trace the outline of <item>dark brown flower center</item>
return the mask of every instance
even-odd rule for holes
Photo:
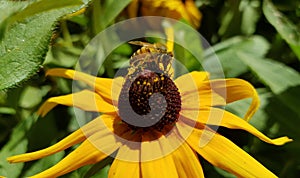
[[[128,126],[135,130],[139,128],[145,128],[143,129],[152,128],[161,131],[166,125],[171,126],[177,121],[179,117],[179,113],[181,109],[181,98],[178,89],[172,80],[166,75],[162,73],[153,72],[146,69],[138,74],[136,78],[131,80],[127,79],[124,84],[119,97],[119,101],[118,105],[120,117],[121,117],[122,121],[128,124]]]

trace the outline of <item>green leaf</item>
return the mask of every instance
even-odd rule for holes
[[[102,29],[108,26],[120,13],[131,1],[132,0],[125,0],[119,1],[111,0],[107,0],[103,3],[105,3],[103,7],[103,11],[99,17],[99,21],[102,28]]]
[[[38,1],[29,5],[24,9],[10,18],[10,23],[14,23],[13,22],[22,20],[26,18],[34,15],[40,13],[54,9],[62,8],[64,7],[77,5],[81,5],[83,1],[79,0],[67,0],[56,2],[58,1],[48,0],[41,0],[39,1]]]
[[[261,80],[264,83],[276,94],[279,94],[291,87],[296,87],[294,86],[300,85],[300,76],[298,72],[291,68],[279,62],[269,59],[264,59],[255,57],[245,53],[239,52],[238,55],[243,62],[248,65],[251,69]]]
[[[7,157],[12,156],[18,154],[25,153],[27,150],[28,140],[26,136],[28,130],[29,130],[35,119],[32,117],[30,117],[20,123],[13,131],[11,138],[7,144],[1,149],[0,156],[0,170],[1,176],[14,177],[18,177],[20,174],[22,170],[24,163],[12,164],[8,163],[6,160]]]
[[[222,8],[220,17],[221,19],[220,23],[220,27],[218,31],[218,34],[224,38],[227,38],[235,35],[240,33],[241,23],[242,16],[241,12],[239,8],[241,1],[242,0],[229,0]]]
[[[101,31],[107,27],[107,26],[113,22],[113,21],[120,13],[131,1],[132,0],[124,0],[120,1],[112,0],[107,0],[103,2],[103,1],[99,0],[95,0],[93,1],[92,12],[92,30],[94,35],[96,35]]]
[[[28,2],[18,1],[17,2],[13,1],[3,0],[4,1],[0,1],[0,21],[1,23],[10,17],[19,10],[23,8],[27,5],[28,5]]]
[[[267,19],[273,26],[282,36],[287,42],[292,44],[299,45],[300,45],[300,34],[299,30],[296,25],[293,24],[286,16],[276,9],[276,8],[272,3],[270,0],[264,0],[263,7],[263,12]]]
[[[300,45],[289,44],[290,47],[293,51],[295,55],[296,55],[299,60],[300,60]]]
[[[299,9],[300,1],[294,0],[283,0],[285,1],[279,0],[275,0],[273,1],[272,1],[276,6],[279,10],[286,11],[292,11],[298,9]]]
[[[287,43],[289,44],[291,48],[298,57],[299,61],[300,59],[300,29],[294,24],[283,14],[279,11],[277,9],[272,3],[270,0],[264,0],[263,7],[263,12],[267,19],[273,26]]]
[[[16,114],[16,110],[14,108],[8,107],[0,107],[0,114],[8,114],[12,115]]]
[[[228,178],[236,178],[236,176],[224,170],[217,167],[214,167],[215,170],[221,175],[223,176],[221,177]]]
[[[14,24],[10,30],[6,34],[4,38],[0,43],[0,82],[0,90],[18,85],[25,80],[28,79],[38,71],[40,66],[42,63],[46,54],[50,40],[53,28],[57,19],[64,15],[80,8],[81,7],[77,6],[68,7],[50,11],[43,13],[27,19],[23,22],[18,23]]]
[[[269,48],[269,44],[263,37],[259,36],[252,36],[248,38],[238,36],[236,37],[230,38],[213,46],[213,50],[209,49],[205,51],[204,56],[205,60],[204,62],[205,66],[213,66],[210,68],[213,68],[214,59],[216,54],[219,59],[221,63],[226,77],[236,77],[248,70],[246,65],[240,59],[237,53],[240,52],[246,53],[252,56],[259,57],[263,57],[267,52]],[[219,71],[216,69],[216,73]],[[212,77],[214,74],[212,72]]]
[[[23,108],[31,108],[38,105],[42,100],[43,95],[42,94],[42,90],[39,88],[37,88],[29,86],[27,87],[26,87],[22,93],[20,98],[19,101],[19,106],[21,106]]]
[[[279,95],[277,96],[280,101],[286,105],[292,110],[296,113],[298,114],[298,119],[300,119],[300,109],[299,111],[300,102],[299,97],[300,99],[300,85],[299,85],[295,87],[291,87]]]
[[[279,99],[275,97],[269,99],[269,103],[265,109],[265,110],[269,115],[269,116],[272,120],[276,120],[280,123],[279,128],[280,126],[282,131],[283,129],[285,132],[280,134],[288,133],[288,136],[295,139],[295,138],[299,138],[300,134],[300,131],[298,127],[300,124],[300,115],[295,112],[288,106],[291,106],[284,103]]]
[[[127,56],[132,54],[133,53],[132,49],[128,43],[125,43],[116,48],[113,52],[117,54],[124,55],[126,55]]]
[[[16,14],[16,13],[20,11],[24,8],[30,3],[21,1],[23,2],[18,1],[16,2],[4,0],[2,1],[0,1],[0,40],[2,40],[6,31],[8,26],[9,26],[10,22],[10,18]]]
[[[193,30],[187,26],[189,28],[183,27],[182,23],[178,23],[177,26],[174,27],[175,35],[174,54],[175,59],[179,61],[181,63],[190,71],[197,70],[201,67],[200,62],[204,61],[203,60],[203,45],[201,40]],[[185,69],[179,66],[175,66],[175,75],[184,73]],[[193,41],[193,43],[190,42]]]
[[[238,53],[241,58],[261,80],[266,86],[270,88],[272,92],[276,94],[276,100],[280,100],[281,104],[290,109],[289,110],[293,111],[295,115],[297,114],[300,119],[300,113],[299,108],[300,102],[298,98],[300,97],[300,74],[293,69],[279,62],[269,59],[255,58],[246,54]],[[274,111],[278,111],[278,109],[274,109]],[[296,119],[298,117],[292,116]]]
[[[240,6],[241,11],[243,11],[241,25],[241,30],[243,34],[249,35],[253,34],[256,30],[256,24],[260,17],[260,1],[258,0],[242,0]]]
[[[48,0],[41,0],[33,3],[27,2],[19,3],[21,2],[9,2],[5,1],[4,0],[2,4],[0,4],[0,9],[4,11],[7,15],[3,15],[1,19],[0,18],[1,34],[0,39],[2,39],[5,33],[7,28],[12,24],[17,21],[20,21],[25,19],[36,14],[51,10],[69,6],[79,5],[82,4],[82,0],[68,0],[60,1],[58,4],[56,1]]]

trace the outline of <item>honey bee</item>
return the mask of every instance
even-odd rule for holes
[[[173,53],[167,51],[167,47],[163,44],[159,43],[155,43],[153,44],[145,42],[139,41],[130,41],[129,43],[134,45],[143,46],[133,54],[130,59],[130,67],[128,73],[129,74],[136,72],[138,72],[145,69],[152,70],[156,71],[157,72],[163,73],[169,76],[173,74],[170,72],[172,67],[171,64],[173,57]]]

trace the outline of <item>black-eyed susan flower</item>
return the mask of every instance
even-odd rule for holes
[[[265,142],[276,145],[282,145],[292,140],[287,137],[273,139],[269,138],[250,125],[246,120],[250,118],[258,108],[259,102],[258,96],[253,86],[244,80],[238,79],[229,79],[209,80],[209,74],[205,72],[193,72],[185,74],[173,80],[169,64],[172,54],[166,49],[147,46],[134,54],[131,60],[131,66],[126,76],[113,79],[95,77],[84,73],[68,69],[51,69],[47,71],[47,75],[61,77],[81,81],[89,85],[90,89],[67,95],[50,98],[44,103],[38,111],[39,115],[44,116],[54,107],[58,104],[76,107],[86,111],[93,111],[101,113],[101,115],[52,146],[38,151],[9,157],[8,161],[12,163],[23,162],[39,159],[66,149],[76,144],[81,143],[76,149],[54,166],[32,177],[58,177],[86,165],[97,163],[114,153],[115,157],[109,171],[109,177],[128,177],[145,178],[158,176],[163,178],[190,177],[196,178],[204,177],[203,171],[197,153],[213,165],[232,173],[240,177],[276,177],[273,173],[232,142],[212,129],[215,125],[234,129],[242,129],[254,135]],[[225,110],[221,106],[246,98],[252,98],[252,103],[246,115],[244,120]]]
[[[178,0],[132,0],[132,1],[127,10],[130,18],[137,17],[138,15],[147,16],[159,16],[171,18],[178,20],[183,19],[190,23],[194,28],[199,28],[202,16],[201,12],[199,10],[195,4],[194,0],[184,0],[186,1]]]

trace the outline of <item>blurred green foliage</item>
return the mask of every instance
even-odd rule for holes
[[[5,161],[6,157],[13,155],[41,149],[54,143],[78,128],[72,108],[58,106],[44,118],[38,118],[34,113],[44,100],[50,97],[65,94],[72,92],[72,81],[59,78],[44,78],[44,69],[56,67],[74,68],[81,53],[84,48],[92,38],[108,26],[120,20],[127,18],[123,11],[131,0],[119,1],[110,0],[78,1],[52,1],[48,0],[32,1],[0,1],[0,90],[0,158],[0,175],[5,175],[9,177],[25,177],[44,170],[57,162],[74,148],[72,148],[43,159],[28,163],[10,164]],[[258,90],[261,100],[261,107],[250,122],[261,131],[271,137],[276,137],[286,135],[294,139],[292,143],[279,147],[269,145],[248,134],[238,130],[233,131],[220,128],[220,132],[248,151],[251,155],[280,177],[299,177],[300,173],[300,124],[300,26],[300,2],[291,0],[286,1],[274,0],[195,0],[203,16],[199,31],[212,46],[221,63],[226,77],[233,77],[242,78],[252,83]],[[113,77],[117,69],[126,65],[131,54],[137,48],[124,44],[114,51],[105,62],[98,74],[107,77]],[[106,177],[109,164],[113,161],[109,158],[98,164],[84,167],[62,177]],[[181,55],[182,61],[189,70],[201,70],[201,66],[193,60],[193,56],[179,46],[175,46],[175,54]],[[226,109],[242,117],[252,100],[243,100],[229,105]],[[202,161],[206,177],[231,177],[233,176]],[[204,49],[198,49],[203,55],[203,64],[213,67],[212,52]],[[187,35],[185,39],[188,43],[192,38]],[[212,70],[211,76],[218,76],[217,69],[215,74]],[[88,67],[89,63],[85,63],[80,67]],[[76,14],[67,15],[73,12]]]

